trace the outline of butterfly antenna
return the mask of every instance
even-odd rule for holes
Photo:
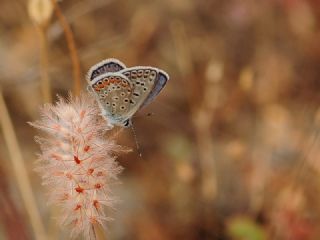
[[[139,154],[140,158],[142,158],[142,155],[140,147],[138,141],[135,129],[133,125],[133,122],[131,125],[131,128],[134,138],[137,150]]]

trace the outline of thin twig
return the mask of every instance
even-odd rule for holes
[[[79,95],[81,90],[81,74],[79,57],[75,43],[74,36],[71,29],[58,4],[55,0],[51,0],[52,3],[54,7],[56,15],[63,29],[66,39],[69,51],[72,64],[73,68],[73,73],[74,85],[73,89],[75,95]]]
[[[18,142],[10,116],[3,97],[1,89],[0,90],[0,123],[4,137],[8,150],[12,164],[18,187],[21,194],[22,199],[30,219],[30,222],[33,228],[35,239],[41,240],[43,239],[47,239],[45,231],[41,219],[32,190],[31,185],[26,168],[25,162],[22,155]]]
[[[37,27],[40,37],[40,52],[41,72],[41,89],[42,95],[44,102],[48,103],[52,103],[51,86],[50,79],[48,71],[48,67],[49,63],[48,58],[48,42],[46,34],[46,28],[44,27]]]

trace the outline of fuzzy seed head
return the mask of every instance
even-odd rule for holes
[[[110,219],[104,214],[104,207],[112,207],[115,200],[111,192],[111,188],[117,180],[117,176],[121,171],[121,169],[115,160],[115,154],[123,150],[120,146],[116,145],[113,140],[108,139],[104,136],[108,125],[100,115],[100,110],[94,100],[88,95],[82,94],[80,97],[66,101],[60,98],[56,105],[45,105],[41,111],[41,120],[31,123],[31,125],[45,132],[45,136],[36,138],[41,147],[41,152],[37,165],[37,170],[43,178],[43,184],[48,186],[49,190],[49,202],[62,206],[61,225],[71,227],[71,235],[74,237],[82,233],[87,240],[92,233],[94,224],[98,224],[104,227],[106,220]]]

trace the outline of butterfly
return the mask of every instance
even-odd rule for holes
[[[102,61],[91,67],[87,74],[88,89],[95,96],[102,111],[102,114],[108,121],[112,125],[127,127],[132,126],[131,118],[137,111],[150,103],[160,92],[166,84],[169,79],[169,75],[164,71],[155,67],[145,66],[126,67],[122,62],[116,59],[110,58]]]

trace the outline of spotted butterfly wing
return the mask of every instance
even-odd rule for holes
[[[125,126],[129,124],[129,120],[130,116],[128,114],[130,111],[132,103],[132,85],[130,81],[123,75],[119,73],[115,72],[109,72],[101,75],[95,78],[93,82],[91,83],[91,87],[97,98],[99,105],[102,110],[102,115],[107,118],[110,123],[117,125]]]
[[[145,66],[136,66],[138,67],[125,68],[119,72],[126,76],[130,81],[132,85],[133,89],[132,96],[133,105],[131,110],[133,111],[132,115],[138,110],[148,104],[158,95],[165,85],[169,78],[168,74],[162,70],[153,67]]]
[[[109,58],[102,61],[91,67],[89,71],[88,70],[87,78],[89,81],[89,82],[93,81],[96,77],[106,73],[109,72],[117,72],[125,68],[126,68],[125,64],[118,60],[113,58]]]

